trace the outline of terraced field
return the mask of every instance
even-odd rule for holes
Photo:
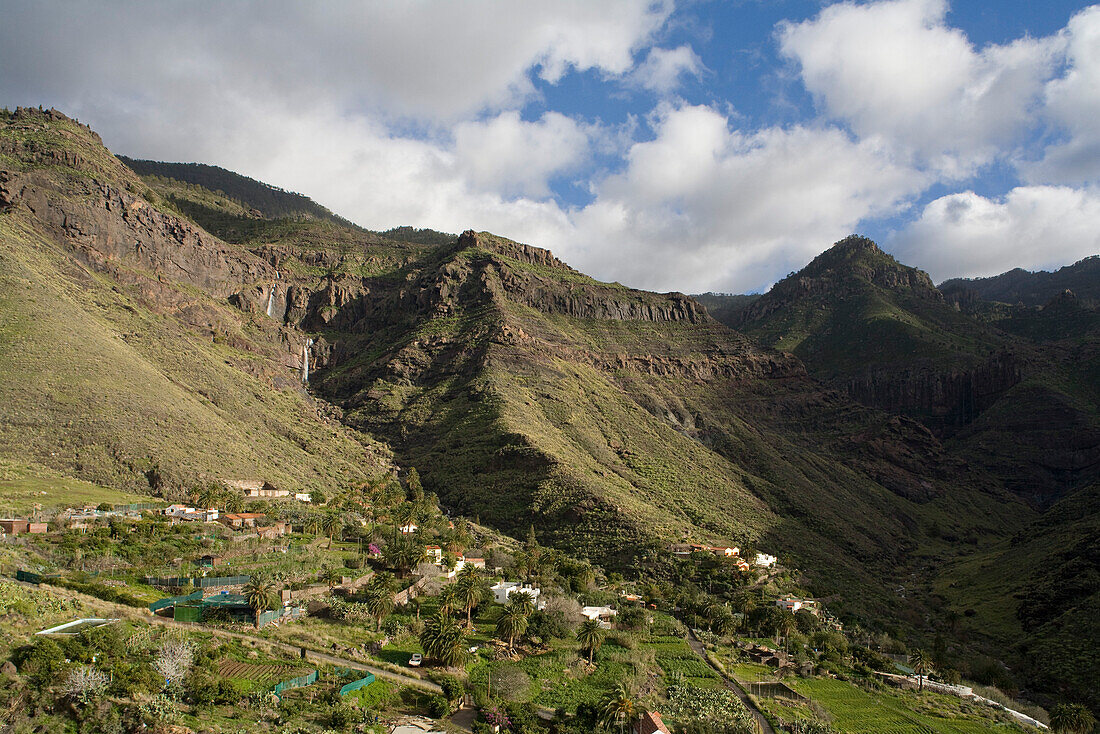
[[[827,710],[831,716],[833,726],[842,732],[854,734],[982,734],[996,732],[1024,732],[1018,725],[994,720],[992,710],[956,699],[928,694],[896,694],[892,692],[871,693],[847,682],[829,679],[789,680],[793,688]]]
[[[227,679],[252,682],[254,688],[272,685],[297,676],[303,673],[302,669],[289,665],[250,663],[224,658],[218,661],[218,671],[220,676]]]

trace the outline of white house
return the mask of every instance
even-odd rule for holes
[[[307,503],[311,503],[311,493],[294,493],[294,499],[298,501]]]
[[[399,529],[402,534],[410,534],[414,533],[418,530],[418,526],[414,523],[410,523],[402,526],[401,525]]]
[[[512,594],[522,592],[528,594],[532,599],[535,604],[536,608],[540,610],[545,608],[545,602],[539,599],[541,592],[540,588],[519,582],[501,581],[491,587],[496,603],[502,604],[506,604]]]
[[[426,547],[426,555],[430,562],[439,565],[442,563],[443,551],[441,547],[436,545],[430,545]]]
[[[796,612],[803,607],[803,600],[795,598],[781,598],[776,601],[776,606],[791,612]]]
[[[740,555],[740,551],[739,547],[712,547],[710,550],[716,555],[722,556],[728,558],[735,557]]]
[[[484,570],[486,567],[485,559],[481,558],[468,557],[462,556],[456,560],[455,565],[452,569],[444,574],[446,578],[452,578],[467,565],[471,565],[476,568]]]
[[[609,606],[586,606],[581,609],[582,615],[591,620],[598,621],[601,627],[606,629],[610,629],[612,624],[613,618],[617,615],[617,611]]]
[[[777,557],[776,556],[763,553],[757,553],[753,564],[759,567],[767,568],[775,565],[777,561]]]

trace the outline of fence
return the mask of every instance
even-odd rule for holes
[[[150,611],[154,613],[165,608],[188,602],[201,601],[203,597],[203,592],[199,590],[184,596],[167,597],[149,604]]]
[[[368,674],[366,677],[347,684],[342,687],[339,692],[340,696],[343,696],[367,686],[374,682],[375,678],[374,674]]]
[[[61,578],[61,573],[48,573],[40,574],[22,570],[17,570],[16,575],[16,579],[22,582],[31,583],[36,585]]]
[[[274,686],[273,691],[279,697],[284,691],[311,685],[317,681],[319,676],[318,671],[314,670],[308,674],[279,683]]]
[[[138,511],[160,509],[166,506],[166,503],[131,503],[133,504],[118,505],[114,505],[113,508],[116,511],[120,511],[124,512],[131,511]]]
[[[248,574],[228,577],[169,577],[165,578],[155,577],[143,577],[142,583],[152,586],[174,587],[193,586],[204,588],[219,586],[231,586],[247,584],[251,578]]]

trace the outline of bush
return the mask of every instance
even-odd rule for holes
[[[465,692],[465,687],[461,681],[451,676],[440,677],[438,682],[442,689],[444,697],[449,701],[455,701],[462,697]]]
[[[329,711],[326,718],[332,728],[341,731],[348,729],[360,719],[360,713],[355,709],[345,704],[335,704]]]
[[[441,718],[447,716],[451,710],[451,704],[448,699],[441,695],[434,695],[429,698],[427,707],[430,715],[436,718]]]

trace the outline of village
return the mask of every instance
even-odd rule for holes
[[[51,662],[52,678],[36,672],[45,650],[61,645],[69,661],[85,659],[98,636],[120,638],[126,664],[153,673],[75,692],[86,716],[111,697],[142,701],[132,716],[165,716],[196,729],[227,707],[253,707],[258,721],[285,726],[310,722],[335,729],[374,732],[538,731],[733,732],[831,731],[813,692],[860,674],[882,687],[923,688],[931,663],[916,671],[896,661],[901,642],[845,633],[845,625],[799,586],[799,574],[769,552],[685,541],[657,548],[663,572],[634,580],[541,545],[533,525],[522,543],[465,518],[449,518],[412,471],[323,497],[277,489],[261,481],[229,480],[194,489],[187,501],[36,509],[27,516],[0,519],[6,595],[46,595],[64,611],[27,625],[40,627],[8,651],[30,694],[33,683],[75,687],[103,666]],[[191,662],[157,680],[157,658],[171,645],[188,647]],[[979,711],[961,699],[949,707],[955,717],[977,716]],[[132,652],[138,637],[147,659]]]

